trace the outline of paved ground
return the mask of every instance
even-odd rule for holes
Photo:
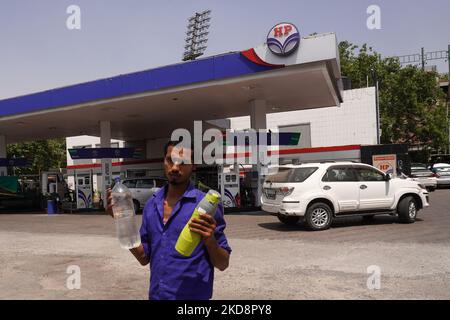
[[[230,268],[224,272],[216,272],[214,299],[450,299],[450,189],[437,191],[431,194],[432,207],[420,212],[418,221],[411,225],[398,224],[393,217],[376,217],[372,223],[363,223],[360,217],[335,222],[332,229],[321,232],[307,232],[301,224],[294,227],[282,226],[275,217],[260,213],[226,215],[227,235],[233,250]],[[67,215],[49,216],[42,214],[0,214],[0,299],[143,299],[147,297],[149,269],[140,266],[128,252],[119,248],[112,219],[101,215]],[[81,271],[81,290],[69,290],[66,285],[68,277],[67,268],[72,265],[79,266]],[[380,290],[367,289],[367,266],[377,265],[381,269]]]

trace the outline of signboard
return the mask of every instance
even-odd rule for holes
[[[280,133],[289,133],[293,135],[295,133],[299,135],[299,139],[297,144],[281,144],[280,142],[280,147],[285,147],[281,149],[287,149],[291,147],[296,148],[311,148],[311,123],[304,123],[302,124],[293,124],[289,125],[277,126]]]
[[[377,168],[387,174],[391,174],[395,176],[396,176],[397,168],[397,156],[394,154],[390,154],[388,155],[374,155],[372,156],[372,160],[373,166]]]
[[[135,148],[78,148],[76,149],[68,149],[69,153],[72,159],[76,160],[77,159],[98,159],[119,158],[129,158],[138,159],[142,157],[142,151]]]
[[[266,145],[270,146],[274,145],[283,146],[297,146],[300,140],[301,134],[300,132],[273,132],[269,133],[263,133],[263,135],[267,135],[266,141],[267,141]],[[247,146],[250,144],[251,136],[254,134],[256,134],[256,145],[263,145],[263,137],[260,137],[261,133],[257,134],[254,131],[244,132],[246,131],[238,131],[236,132],[231,132],[227,133],[229,141],[226,139],[224,139],[224,143],[229,146],[235,145],[233,146],[243,145]]]
[[[7,166],[14,167],[23,167],[30,166],[30,162],[25,158],[0,158],[0,167],[9,167]]]
[[[280,23],[273,27],[269,32],[267,36],[267,45],[270,51],[276,55],[281,56],[287,56],[291,54],[296,51],[299,46],[300,42],[300,34],[297,28],[294,24],[290,23]]]

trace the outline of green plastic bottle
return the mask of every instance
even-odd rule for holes
[[[201,240],[201,235],[193,232],[190,230],[189,225],[192,219],[196,218],[199,219],[200,213],[205,213],[210,215],[214,215],[220,200],[220,194],[216,191],[210,189],[205,196],[199,203],[195,209],[189,221],[185,226],[180,234],[175,246],[176,251],[182,255],[187,257],[191,256],[192,253],[200,242]]]

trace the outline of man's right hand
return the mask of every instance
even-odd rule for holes
[[[113,211],[112,208],[113,207],[112,200],[112,193],[111,188],[108,188],[107,191],[107,200],[106,213],[112,217],[114,217]]]

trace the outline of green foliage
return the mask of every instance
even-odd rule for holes
[[[448,73],[443,73],[445,74],[439,74],[439,77],[440,81],[449,81],[449,77]]]
[[[342,74],[351,79],[353,88],[360,88],[375,85],[375,70],[379,85],[381,127],[382,131],[381,143],[404,143],[412,145],[419,145],[427,149],[440,150],[445,150],[448,140],[445,97],[437,82],[439,74],[430,72],[426,72],[414,66],[402,67],[397,59],[393,58],[381,59],[379,54],[365,44],[361,48],[351,43],[344,41],[339,44]]]
[[[39,174],[40,171],[45,171],[51,168],[58,168],[66,166],[66,147],[65,138],[55,139],[43,140],[13,144],[7,145],[7,153],[8,157],[17,157],[15,158],[25,157],[31,161],[32,165],[29,167],[18,167],[14,168],[14,175],[27,174]],[[10,173],[12,174],[12,169]]]

